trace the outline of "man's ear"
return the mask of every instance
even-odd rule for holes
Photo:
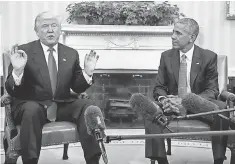
[[[38,31],[35,30],[36,35],[39,37]]]
[[[34,30],[37,36],[38,36],[38,30],[35,26],[34,29]]]
[[[190,40],[191,44],[193,41],[194,43],[197,37],[195,34],[193,34],[190,36]]]

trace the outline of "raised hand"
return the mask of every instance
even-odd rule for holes
[[[27,62],[27,54],[22,50],[18,50],[18,46],[17,44],[13,46],[10,52],[8,52],[10,60],[14,70],[14,73],[18,76],[22,73],[23,73],[24,68]]]
[[[92,76],[94,72],[96,64],[99,58],[99,57],[94,50],[91,50],[89,54],[86,54],[84,62],[84,69],[86,74],[90,76]]]

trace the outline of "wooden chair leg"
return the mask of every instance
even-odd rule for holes
[[[167,155],[171,155],[171,139],[169,138],[165,139],[167,140]]]
[[[153,159],[149,160],[151,161],[151,164],[155,164],[155,160],[151,160]]]
[[[67,160],[68,158],[68,148],[69,144],[64,144],[63,158],[63,160]]]

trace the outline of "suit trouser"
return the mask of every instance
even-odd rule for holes
[[[32,101],[28,101],[19,105],[15,110],[13,115],[15,116],[15,120],[16,124],[20,124],[21,126],[20,139],[22,159],[23,161],[27,161],[33,158],[39,158],[40,154],[42,137],[42,129],[44,124],[48,122],[46,115],[46,109],[41,105],[37,103]],[[85,159],[88,164],[93,163],[92,161],[94,158],[97,162],[100,156],[101,152],[99,146],[95,138],[87,133],[87,130],[85,125],[84,114],[85,109],[89,106],[93,104],[93,102],[89,100],[83,100],[79,99],[75,101],[70,103],[58,103],[57,117],[57,121],[69,121],[77,124],[80,141],[84,152]]]
[[[153,139],[146,139],[145,150],[145,157],[147,158],[154,159],[158,159],[159,157],[164,158],[166,158],[166,152],[164,140],[163,138],[155,138]],[[212,139],[212,148],[214,160],[222,158],[224,158],[226,151],[227,142],[228,136],[212,136],[211,141]],[[227,121],[216,116],[213,122],[211,123],[210,124],[211,130],[228,130],[229,125],[228,121]],[[145,120],[145,134],[159,134],[163,133],[163,129],[160,125],[154,124],[150,121],[149,120]],[[226,108],[226,104],[224,102],[216,100],[210,100],[216,104],[222,109]],[[228,113],[223,115],[228,116]]]

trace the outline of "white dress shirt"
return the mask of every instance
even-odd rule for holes
[[[192,47],[188,52],[184,53],[180,51],[180,60],[182,59],[182,55],[185,54],[187,58],[186,57],[187,67],[187,93],[191,93],[190,81],[190,77],[191,67],[192,60],[194,49],[194,44]],[[159,102],[161,99],[162,98],[167,98],[164,96],[159,96],[158,99]]]
[[[12,75],[15,82],[15,86],[16,84],[17,86],[21,84],[21,82],[23,75],[24,71],[20,76],[18,76],[14,73],[14,69],[12,72]],[[40,42],[43,49],[43,50],[47,64],[48,64],[48,57],[50,52],[48,51],[49,47]],[[58,71],[58,44],[57,44],[53,47],[55,51],[53,51],[53,55],[55,59],[57,68]],[[86,74],[84,70],[83,72],[83,75],[87,82],[87,83],[91,85],[92,83],[92,75],[91,77]]]
[[[191,93],[190,81],[190,77],[191,67],[192,60],[194,49],[194,44],[192,47],[188,52],[184,53],[180,51],[180,60],[182,59],[182,55],[184,54],[188,57],[186,59],[187,65],[187,93]]]

